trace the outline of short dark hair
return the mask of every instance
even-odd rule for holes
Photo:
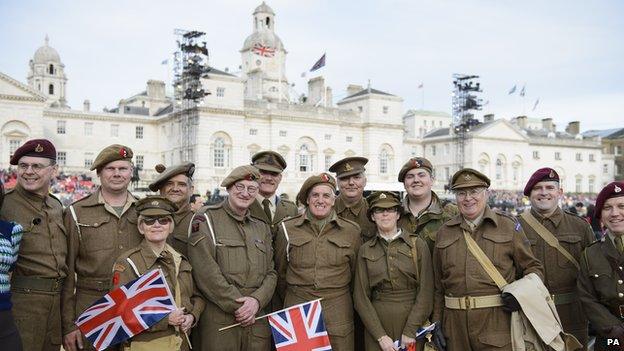
[[[199,194],[192,194],[190,198],[190,199],[189,203],[193,203],[197,200],[195,199],[199,197],[201,198],[201,195]]]

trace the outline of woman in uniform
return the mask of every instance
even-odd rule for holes
[[[368,214],[377,227],[377,235],[361,246],[358,256],[354,290],[354,305],[366,328],[365,345],[367,351],[376,350],[390,351],[399,349],[394,344],[394,340],[399,340],[399,346],[404,347],[414,343],[417,330],[425,324],[432,310],[433,298],[433,273],[430,253],[427,244],[420,238],[401,231],[398,227],[398,222],[401,215],[401,203],[398,195],[391,192],[382,191],[373,193],[367,198],[370,207]]]
[[[173,350],[177,351],[189,349],[188,339],[185,335],[196,322],[204,307],[204,302],[195,291],[191,273],[191,267],[186,258],[176,251],[166,243],[167,236],[174,230],[173,213],[177,212],[177,206],[163,196],[149,196],[137,202],[136,207],[138,214],[138,230],[145,237],[139,246],[124,253],[117,260],[113,268],[113,284],[115,288],[127,283],[150,271],[160,268],[163,272],[176,304],[177,309],[150,328],[133,337],[122,346],[122,350],[127,351],[166,351]]]

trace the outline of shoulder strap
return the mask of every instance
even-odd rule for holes
[[[128,257],[127,256],[126,260],[129,264],[138,278],[139,276],[140,278],[141,274],[138,269],[134,262]]]
[[[287,262],[289,262],[289,237],[284,221],[281,222],[281,223],[285,238],[287,243],[286,246],[286,254]]]
[[[412,249],[411,247],[413,261],[414,263],[416,280],[419,281],[419,275],[418,256],[416,240],[416,237],[411,236]]]
[[[77,217],[75,210],[72,204],[69,207],[71,214],[76,226],[79,238],[80,242],[81,240],[81,230]]]
[[[531,228],[535,230],[538,235],[550,246],[556,249],[567,259],[579,270],[580,266],[577,260],[564,248],[561,245],[557,238],[543,225],[529,212],[531,211],[524,211],[520,217],[524,219]]]
[[[491,261],[482,250],[475,241],[466,230],[463,230],[464,237],[467,244],[468,248],[471,253],[477,260],[486,272],[501,290],[507,285],[507,282]]]

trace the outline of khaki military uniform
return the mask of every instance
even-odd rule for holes
[[[287,231],[288,241],[281,225],[278,231],[275,244],[275,259],[279,277],[278,284],[278,292],[283,299],[285,307],[321,298],[325,324],[333,351],[354,350],[353,332],[353,308],[351,290],[353,278],[355,272],[357,252],[361,244],[360,227],[355,223],[332,214],[333,218],[318,232],[304,213],[283,222]]]
[[[59,350],[62,340],[61,321],[60,293],[68,271],[66,263],[67,249],[67,233],[63,222],[61,201],[49,194],[45,198],[27,191],[18,184],[14,189],[7,191],[1,211],[1,219],[18,223],[25,229],[20,246],[19,255],[11,279],[11,286],[13,307],[12,311],[22,340],[24,350]]]
[[[433,320],[442,321],[443,331],[446,337],[448,351],[495,350],[511,350],[510,321],[511,314],[504,311],[501,306],[480,308],[457,309],[451,308],[445,303],[445,296],[455,298],[493,296],[499,296],[501,291],[472,254],[468,250],[462,230],[467,230],[508,283],[534,272],[543,279],[542,265],[531,252],[530,244],[518,222],[514,218],[492,211],[487,205],[481,221],[472,232],[467,222],[459,215],[444,224],[437,233],[433,257],[435,288]]]
[[[624,256],[618,252],[609,236],[605,235],[603,239],[595,242],[586,248],[582,254],[580,264],[581,268],[578,278],[577,285],[579,297],[587,317],[598,334],[595,344],[595,351],[606,350],[606,338],[613,326],[624,326],[624,281],[617,272],[613,270],[608,260],[612,260],[618,269],[624,266]]]
[[[113,267],[113,289],[127,283],[152,270],[161,269],[173,296],[180,299],[175,301],[177,308],[185,308],[185,312],[193,315],[196,324],[204,308],[204,301],[195,289],[192,277],[191,267],[186,258],[178,253],[169,245],[157,256],[144,239],[140,245],[123,253],[117,260]],[[179,330],[168,324],[168,318],[166,317],[147,330],[133,337],[125,346],[133,342],[148,342],[155,339],[170,336],[176,336],[181,345],[180,349],[185,350],[189,349],[186,339]],[[174,347],[166,349],[173,351]],[[135,266],[130,265],[130,260]]]
[[[527,237],[531,243],[532,252],[542,263],[544,271],[544,283],[554,298],[558,313],[565,331],[574,335],[583,345],[587,345],[587,319],[583,312],[576,290],[576,283],[578,271],[575,265],[556,249],[547,244],[537,233],[534,229],[527,224],[522,217],[518,218]],[[562,247],[567,250],[579,263],[583,249],[594,241],[594,235],[588,223],[579,217],[565,212],[558,207],[552,215],[545,218],[532,208],[531,213],[543,226],[557,238]]]
[[[127,200],[120,217],[110,205],[106,204],[99,188],[96,192],[74,203],[64,213],[65,225],[69,233],[68,240],[68,265],[69,271],[67,280],[62,292],[63,315],[63,333],[67,334],[76,329],[74,321],[88,306],[108,292],[111,288],[112,268],[116,258],[129,249],[138,246],[143,237],[138,231],[137,224],[137,214],[135,208],[136,198],[128,192]],[[75,220],[71,209],[75,212]]]
[[[428,318],[432,310],[433,298],[433,272],[431,264],[431,258],[428,246],[422,239],[402,232],[399,237],[389,242],[378,236],[362,245],[359,251],[354,290],[353,294],[355,307],[366,326],[365,346],[367,351],[374,350],[381,350],[377,340],[386,334],[393,340],[399,340],[404,335],[415,338],[417,329],[422,326]]]
[[[354,205],[350,207],[348,207],[342,197],[340,195],[335,202],[334,208],[338,216],[347,219],[356,223],[359,225],[362,232],[362,241],[365,242],[375,237],[377,230],[375,223],[371,221],[367,214],[369,207],[367,200],[363,198]]]
[[[260,220],[264,222],[270,226],[271,232],[274,236],[277,231],[278,225],[283,219],[296,216],[298,213],[298,209],[294,202],[288,200],[280,199],[278,196],[277,199],[275,209],[272,220],[269,219],[264,211],[263,206],[257,199],[253,202],[249,209],[251,216]]]
[[[193,275],[196,286],[207,302],[198,327],[201,338],[201,350],[269,350],[271,346],[271,333],[266,318],[258,320],[251,326],[234,328],[221,332],[217,329],[236,323],[234,313],[242,305],[234,300],[248,295],[258,300],[260,308],[256,316],[270,312],[270,302],[274,292],[277,278],[274,268],[271,235],[269,227],[263,222],[250,216],[248,211],[244,217],[235,214],[226,200],[220,204],[203,208],[194,215],[192,222],[188,245],[188,254],[193,270]],[[208,219],[213,230],[208,226]]]
[[[455,217],[459,213],[456,205],[450,203],[442,204],[437,195],[432,191],[431,204],[416,217],[410,212],[409,205],[409,197],[406,196],[403,201],[404,213],[399,221],[399,227],[404,231],[408,233],[415,234],[422,238],[428,245],[432,254],[437,231],[445,222]]]
[[[194,214],[190,207],[190,204],[186,204],[173,214],[174,224],[175,224],[173,232],[169,235],[167,239],[167,243],[172,246],[175,250],[186,257],[187,257],[187,241],[191,220]]]

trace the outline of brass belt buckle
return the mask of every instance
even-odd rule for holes
[[[620,318],[624,318],[624,305],[619,305]]]

